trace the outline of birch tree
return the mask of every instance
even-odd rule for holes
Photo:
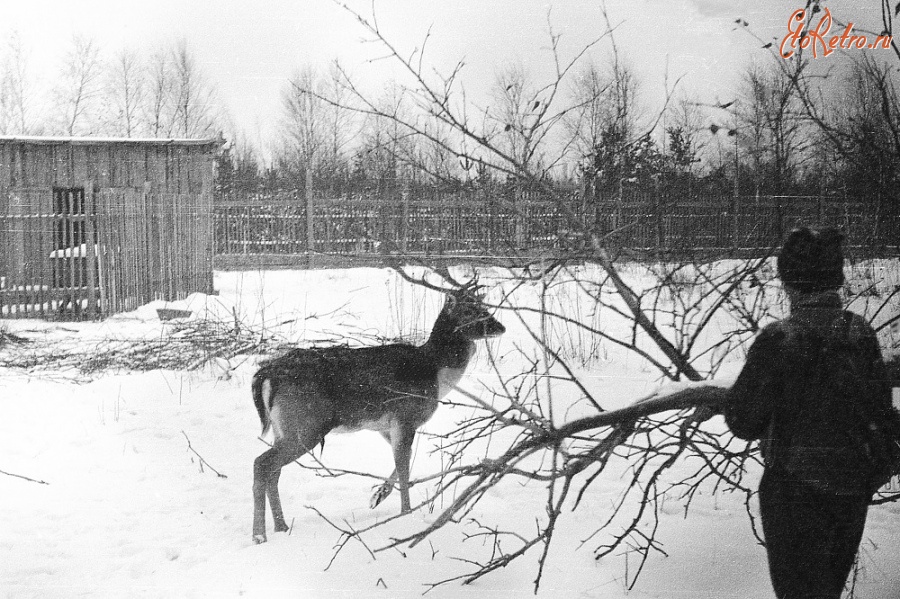
[[[171,62],[172,72],[173,126],[174,135],[187,138],[209,136],[215,133],[216,121],[214,92],[198,66],[196,59],[189,49],[186,41],[182,39],[176,43],[172,51]]]
[[[120,135],[128,138],[139,136],[143,129],[140,116],[140,111],[146,97],[146,83],[144,78],[145,72],[139,56],[135,50],[127,48],[119,52],[110,64],[110,69],[107,85],[108,100],[111,107],[112,119],[111,128],[114,135]]]
[[[36,100],[34,86],[29,67],[29,53],[24,46],[19,31],[12,31],[8,38],[5,55],[0,68],[0,129],[4,134],[27,135],[35,133],[36,127],[34,109]]]
[[[99,47],[93,39],[79,35],[74,35],[62,63],[58,78],[53,90],[53,104],[57,131],[70,136],[92,134],[99,123],[97,110],[103,89],[103,67]]]

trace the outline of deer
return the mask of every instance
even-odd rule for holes
[[[505,327],[492,316],[478,294],[474,282],[448,290],[437,285],[425,284],[446,294],[446,299],[426,342],[421,345],[398,343],[367,347],[331,346],[293,349],[281,356],[261,364],[251,383],[253,399],[265,434],[271,429],[274,440],[272,446],[255,459],[253,471],[253,492],[254,512],[252,537],[255,544],[266,542],[266,496],[271,510],[275,533],[288,531],[279,495],[278,484],[282,467],[322,444],[327,434],[371,430],[380,433],[392,448],[395,470],[373,495],[369,507],[374,508],[390,494],[396,484],[400,494],[401,514],[411,513],[409,486],[410,463],[414,439],[418,429],[432,418],[440,401],[460,380],[476,348],[476,341],[498,336],[505,332]]]

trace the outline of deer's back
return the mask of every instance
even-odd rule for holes
[[[269,379],[276,403],[279,391],[316,395],[307,399],[307,403],[330,413],[325,418],[331,428],[340,427],[349,430],[364,428],[380,430],[388,425],[390,419],[399,415],[406,421],[418,426],[427,421],[436,410],[438,399],[440,365],[420,347],[401,344],[374,347],[354,348],[340,346],[325,348],[296,349],[263,365],[255,376]]]

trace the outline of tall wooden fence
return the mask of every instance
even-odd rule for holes
[[[848,246],[868,254],[900,255],[900,219],[876,215],[871,203],[831,197],[759,197],[677,198],[648,194],[634,194],[621,201],[586,202],[573,193],[564,212],[556,203],[527,196],[517,200],[475,201],[467,197],[445,196],[425,201],[400,198],[389,201],[360,198],[337,200],[316,199],[312,216],[312,240],[308,238],[305,201],[269,201],[265,199],[215,206],[214,224],[217,255],[268,255],[323,254],[342,256],[367,256],[384,252],[424,256],[519,256],[559,249],[586,227],[601,234],[611,247],[645,253],[690,255],[728,255],[767,252],[777,245],[788,231],[800,224],[839,227],[848,238]]]
[[[0,317],[11,318],[57,317],[67,319],[92,318],[133,309],[150,301],[179,299],[194,291],[212,291],[211,201],[198,194],[152,193],[148,189],[101,189],[79,194],[64,189],[65,196],[59,197],[60,189],[19,189],[8,192],[5,210],[0,210]]]
[[[677,198],[645,194],[634,196],[621,203],[607,202],[597,208],[597,230],[622,231],[613,237],[621,247],[680,254],[693,253],[726,255],[733,252],[748,254],[766,252],[779,245],[789,231],[800,225],[837,227],[845,234],[848,248],[863,255],[900,255],[900,214],[887,215],[879,212],[875,203],[838,197],[800,196],[767,196],[704,198]]]
[[[555,247],[559,242],[557,233],[565,228],[566,218],[557,207],[547,202],[524,201],[516,204],[495,202],[477,203],[452,197],[433,200],[405,200],[400,198],[392,202],[359,199],[339,200],[315,200],[312,218],[313,239],[307,237],[307,211],[304,203],[255,201],[216,206],[214,221],[217,254],[300,254],[308,252],[345,255],[379,253],[385,251],[415,254],[491,255],[517,248]]]

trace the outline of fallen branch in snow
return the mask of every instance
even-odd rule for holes
[[[216,357],[227,360],[241,354],[283,351],[289,344],[265,338],[246,327],[236,327],[232,324],[209,320],[198,320],[178,324],[166,329],[163,335],[157,337],[133,339],[103,339],[92,343],[76,338],[69,340],[33,341],[26,346],[4,347],[0,343],[0,367],[15,368],[42,376],[68,371],[77,378],[89,380],[95,375],[111,372],[132,371],[140,372],[159,369],[182,370],[197,370]]]
[[[0,330],[0,347],[2,347],[6,344],[16,344],[21,345],[30,343],[29,339],[22,337],[4,330]]]
[[[227,478],[227,476],[219,472],[214,468],[193,448],[190,440],[183,429],[181,432],[184,436],[187,442],[188,449],[195,454],[200,461],[201,469],[201,473],[204,464],[220,478]]]
[[[0,470],[0,474],[2,474],[13,477],[22,479],[27,481],[45,485],[49,485],[47,481],[33,479],[26,476],[21,475]]]
[[[449,445],[451,453],[489,425],[504,429],[519,428],[513,444],[497,458],[472,466],[466,475],[477,477],[473,482],[463,475],[451,477],[435,495],[462,484],[453,501],[430,526],[405,538],[396,538],[384,549],[401,544],[415,545],[449,522],[458,521],[504,478],[511,476],[541,481],[546,490],[546,508],[535,533],[521,534],[493,527],[495,538],[519,539],[517,547],[504,546],[486,561],[469,560],[478,567],[464,577],[455,577],[442,582],[462,579],[467,584],[503,566],[535,547],[542,547],[534,589],[538,589],[557,521],[572,496],[575,508],[612,459],[625,460],[628,483],[608,518],[583,543],[616,525],[612,541],[597,548],[597,560],[622,549],[639,556],[639,564],[626,586],[634,584],[650,553],[661,549],[655,539],[661,506],[669,493],[684,500],[686,511],[699,487],[707,481],[745,494],[747,507],[754,491],[741,483],[746,463],[758,461],[745,443],[739,442],[740,451],[729,449],[733,438],[729,433],[712,433],[699,427],[716,412],[710,408],[726,400],[726,388],[705,384],[661,395],[654,394],[619,410],[602,411],[555,427],[551,419],[540,417],[541,406],[549,403],[537,384],[527,391],[515,386],[506,392],[510,407],[498,408],[489,403],[481,404],[486,416],[469,419]],[[701,456],[696,470],[671,483],[662,477],[677,460],[685,463],[687,457]],[[530,413],[528,425],[521,423],[522,415]]]
[[[666,492],[682,485],[689,504],[697,487],[712,475],[728,482],[729,488],[747,493],[747,509],[754,490],[739,484],[745,461],[755,459],[746,449],[736,452],[726,450],[732,437],[722,440],[715,434],[701,432],[699,425],[715,413],[713,408],[727,397],[727,388],[706,384],[683,389],[663,395],[653,394],[624,408],[574,420],[559,427],[540,428],[510,419],[504,412],[486,403],[484,407],[508,426],[520,425],[524,432],[500,457],[465,466],[455,466],[432,477],[441,479],[435,492],[413,509],[434,505],[438,499],[461,483],[466,485],[428,527],[406,537],[392,539],[387,545],[374,549],[373,554],[406,545],[414,546],[448,523],[458,522],[497,484],[507,476],[524,477],[547,485],[546,523],[539,522],[536,533],[528,536],[479,523],[480,533],[466,535],[468,539],[491,537],[493,549],[490,558],[485,563],[469,557],[457,559],[476,566],[476,571],[435,582],[431,588],[461,579],[465,585],[507,564],[538,546],[542,547],[535,587],[539,586],[556,523],[573,491],[575,479],[593,465],[599,469],[584,482],[576,495],[575,508],[588,487],[614,454],[632,462],[633,480],[614,508],[614,516],[621,513],[632,490],[638,490],[637,514],[612,543],[597,549],[597,559],[609,554],[627,542],[628,552],[640,555],[640,563],[630,583],[634,582],[650,552],[662,550],[655,540],[656,523],[648,535],[640,527],[647,506],[652,506],[653,518],[657,518]],[[657,490],[661,475],[688,449],[697,454],[717,455],[702,462],[692,481],[681,480],[662,490]],[[352,537],[362,542],[362,535],[402,516],[397,515],[360,528],[345,530],[335,525],[314,508],[309,506],[341,534],[329,566]],[[540,459],[552,465],[538,470],[524,462],[549,450],[554,457]],[[648,438],[658,434],[662,440],[658,445],[636,442],[637,437]],[[518,542],[520,547],[508,549],[499,542],[503,538]],[[469,441],[464,430],[456,432],[458,445]],[[651,467],[650,460],[665,457],[663,464]],[[649,482],[638,486],[639,478],[649,475]],[[667,417],[653,419],[666,412],[671,414]],[[597,532],[613,521],[612,516]],[[477,428],[479,436],[485,433],[483,428]],[[477,419],[467,421],[471,428]]]
[[[335,545],[335,550],[329,562],[324,570],[326,571],[330,568],[337,556],[350,539],[355,539],[366,549],[373,559],[376,559],[375,554],[365,542],[360,535],[361,531],[354,529],[345,519],[344,522],[349,530],[343,529],[336,525],[317,509],[313,506],[306,505],[306,508],[312,510],[322,519],[341,534]]]
[[[624,443],[635,432],[638,419],[668,411],[709,407],[721,403],[727,396],[727,389],[719,386],[705,385],[692,387],[662,396],[655,394],[639,400],[627,407],[576,420],[554,429],[528,436],[508,449],[503,455],[466,469],[464,476],[477,476],[476,481],[468,485],[457,497],[451,506],[443,511],[431,525],[419,532],[404,538],[394,539],[390,546],[409,543],[413,547],[430,534],[450,521],[472,501],[477,501],[484,492],[505,476],[516,472],[514,465],[537,451],[555,446],[584,432],[602,428],[611,428],[611,434],[594,449],[574,460],[570,459],[563,471],[558,471],[553,478],[570,477],[581,472],[588,466],[602,460],[608,454]]]

